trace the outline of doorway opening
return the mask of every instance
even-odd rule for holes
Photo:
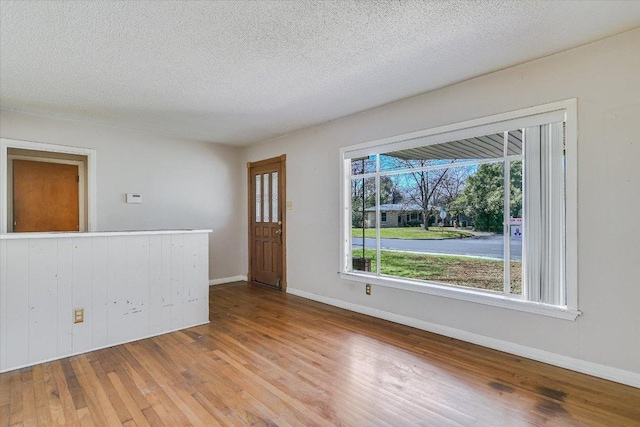
[[[5,184],[0,187],[0,233],[20,232],[96,231],[95,210],[95,150],[23,141],[2,139],[0,149],[0,176]]]

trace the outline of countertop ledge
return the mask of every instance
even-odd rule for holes
[[[146,231],[142,230],[130,231],[103,231],[81,232],[54,232],[12,233],[0,234],[0,240],[25,239],[56,238],[73,238],[96,237],[125,236],[157,235],[178,234],[188,234],[211,233],[212,229],[177,229],[175,230],[152,230]]]

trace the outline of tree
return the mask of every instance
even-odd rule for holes
[[[437,206],[446,208],[447,211],[451,218],[455,217],[459,221],[459,215],[465,212],[457,205],[457,201],[466,187],[466,183],[472,167],[466,166],[462,166],[460,167],[454,167],[450,168],[442,180],[432,199],[432,203]]]
[[[397,179],[396,187],[402,190],[405,202],[417,204],[422,207],[423,226],[425,230],[428,230],[429,224],[429,220],[433,212],[434,201],[441,185],[447,175],[449,168],[440,169],[429,171],[423,170],[415,171],[411,170],[435,165],[437,161],[424,159],[414,159],[408,160],[396,159],[395,164],[399,167],[409,169],[408,174],[399,175]]]
[[[398,204],[403,202],[404,196],[402,192],[397,188],[396,184],[390,176],[384,176],[384,175],[380,177],[380,204]]]
[[[365,179],[353,179],[351,183],[352,219],[352,226],[357,227],[364,227],[363,220],[366,216],[364,210],[376,206],[375,178],[367,178]],[[403,194],[396,186],[395,182],[388,176],[380,176],[380,204],[395,204],[402,203],[403,199]]]
[[[475,228],[480,231],[503,232],[504,226],[504,190],[503,163],[490,163],[478,166],[477,172],[469,177],[462,193],[453,204],[453,208],[463,212],[473,218]],[[522,209],[522,165],[521,161],[511,162],[510,179],[510,216],[515,217],[520,217]]]
[[[352,226],[364,228],[365,209],[375,205],[375,184],[372,179],[353,179],[351,182],[351,197],[352,219]]]

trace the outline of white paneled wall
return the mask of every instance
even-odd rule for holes
[[[0,372],[163,333],[208,322],[208,236],[206,232],[151,233],[93,233],[64,236],[56,235],[0,239]],[[84,308],[84,322],[74,324],[74,308]]]

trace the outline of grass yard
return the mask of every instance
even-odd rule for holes
[[[503,261],[457,256],[419,254],[393,251],[381,251],[381,273],[387,275],[406,278],[441,282],[449,284],[501,292],[503,291]],[[511,265],[511,293],[521,294],[522,272],[522,263],[513,261]],[[376,271],[375,250],[367,250],[364,255],[372,260],[371,270]],[[361,251],[355,251],[353,256],[361,256]]]
[[[430,227],[429,230],[425,230],[420,227],[396,227],[394,228],[381,228],[380,230],[381,238],[400,239],[422,239],[426,240],[445,239],[460,238],[473,236],[472,234],[467,232],[458,230],[454,228],[434,227]],[[376,232],[375,228],[365,228],[365,238],[376,238]],[[362,228],[352,228],[352,237],[362,237]]]

